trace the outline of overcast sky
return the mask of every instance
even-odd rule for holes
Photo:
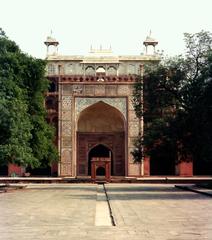
[[[100,44],[107,49],[111,44],[114,54],[140,54],[143,50],[143,41],[151,30],[152,36],[159,41],[158,49],[163,50],[169,55],[173,55],[182,53],[184,49],[183,34],[185,32],[193,33],[205,30],[212,32],[212,0],[0,0],[0,26],[6,33],[8,37],[16,42],[24,52],[26,52],[35,57],[45,58],[46,49],[43,43],[46,38],[52,31],[54,36],[60,43],[59,48],[59,52],[66,55],[87,54],[91,44],[95,47],[99,47]]]

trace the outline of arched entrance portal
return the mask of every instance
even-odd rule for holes
[[[91,176],[91,166],[90,162],[92,157],[109,157],[109,153],[112,158],[111,167],[111,175],[118,176],[124,176],[125,174],[125,121],[124,117],[120,111],[113,107],[101,101],[94,104],[85,109],[81,112],[78,120],[77,131],[77,175],[86,176]]]
[[[105,146],[101,144],[98,145],[91,149],[89,153],[89,156],[88,161],[89,159],[88,166],[88,175],[91,175],[91,162],[92,158],[96,157],[103,158],[110,158],[111,160],[111,166],[113,166],[112,161],[113,163],[112,156],[112,151],[108,148]],[[97,169],[97,174],[98,172],[99,176],[101,176],[105,175],[105,170],[104,168],[104,173],[103,175],[103,171],[101,167]],[[111,168],[110,176],[111,175],[113,175],[113,168]]]

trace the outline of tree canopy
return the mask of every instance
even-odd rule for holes
[[[44,105],[44,95],[48,89],[49,83],[45,76],[46,61],[40,59],[36,59],[22,52],[17,45],[6,36],[4,32],[0,29],[0,164],[14,163],[19,165],[35,167],[42,165],[47,165],[52,161],[57,160],[57,152],[53,143],[54,133],[54,129],[46,123],[46,113]]]
[[[176,151],[176,161],[188,160],[191,155],[194,161],[208,161],[212,162],[212,150],[211,146],[212,142],[212,97],[211,93],[212,87],[212,35],[208,32],[203,31],[195,34],[185,34],[186,52],[184,56],[178,56],[164,60],[158,66],[149,66],[145,68],[145,73],[142,86],[144,90],[144,112],[134,104],[136,112],[144,117],[145,127],[143,142],[142,146],[147,150],[145,154],[149,154],[157,149],[167,147],[168,151]],[[134,89],[139,89],[137,82]],[[138,96],[134,95],[135,99]]]

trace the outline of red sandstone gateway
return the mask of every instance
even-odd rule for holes
[[[131,152],[134,148],[133,141],[138,136],[139,129],[144,130],[144,121],[140,121],[136,118],[132,103],[133,93],[133,85],[137,76],[143,74],[143,68],[145,64],[157,64],[160,60],[160,56],[155,51],[155,46],[159,43],[148,35],[144,43],[146,50],[145,54],[125,56],[117,56],[113,54],[111,48],[107,49],[91,49],[87,56],[68,56],[58,55],[58,48],[59,42],[49,36],[45,42],[47,49],[47,59],[48,63],[47,76],[51,83],[50,89],[46,96],[46,106],[48,113],[48,121],[55,126],[57,133],[57,137],[55,143],[58,147],[60,159],[58,164],[53,164],[51,168],[44,170],[30,170],[31,175],[51,175],[69,177],[82,177],[95,178],[99,174],[104,176],[108,180],[113,176],[134,176],[167,175],[192,176],[193,172],[192,161],[188,162],[182,162],[175,166],[175,160],[170,154],[169,159],[157,156],[145,157],[143,163],[139,164],[133,162]],[[8,175],[23,175],[26,170],[20,167],[14,165],[10,165]]]

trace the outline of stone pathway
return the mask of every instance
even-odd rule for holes
[[[95,221],[95,226],[112,226],[112,222],[110,216],[110,209],[109,209],[107,200],[103,185],[104,184],[101,184],[97,186],[97,199],[96,204]]]
[[[57,240],[67,239],[78,240],[101,240],[105,239],[118,240],[130,239],[135,240],[192,240],[212,240],[212,198],[192,192],[187,192],[176,188],[172,185],[159,184],[155,185],[125,184],[107,184],[106,187],[116,224],[116,226],[95,226],[96,208],[98,212],[98,192],[98,185],[92,184],[64,184],[36,185],[30,185],[27,189],[6,193],[0,193],[0,239],[5,240],[11,240],[15,239],[28,240],[44,239]]]
[[[172,185],[129,185],[124,184],[122,185],[108,185],[107,187],[110,200],[117,227],[126,226],[132,226],[132,230],[142,229],[142,230],[147,232],[151,239],[183,239],[181,240],[190,239],[196,239],[200,240],[207,239],[212,239],[212,198],[191,192],[186,192],[183,190],[177,189]]]

